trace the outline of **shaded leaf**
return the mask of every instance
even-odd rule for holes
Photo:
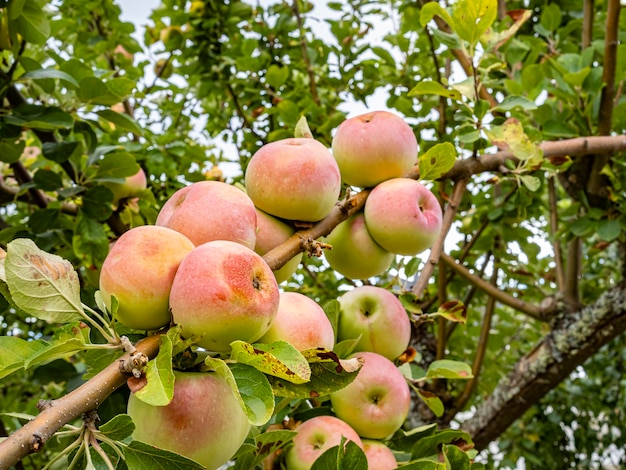
[[[132,441],[129,445],[122,448],[125,457],[128,470],[204,470],[203,466],[192,460],[169,451],[163,450],[138,441]]]
[[[123,440],[131,436],[135,428],[135,425],[129,415],[125,414],[120,414],[115,416],[110,420],[99,427],[100,432],[110,438],[116,440]]]
[[[367,459],[363,451],[357,444],[352,441],[347,441],[344,445],[344,440],[342,437],[342,443],[327,450],[318,457],[311,467],[311,470],[368,470],[368,466]]]

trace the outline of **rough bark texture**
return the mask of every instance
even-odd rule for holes
[[[479,407],[473,417],[462,424],[462,429],[470,433],[478,450],[482,450],[492,441],[496,439],[517,419],[548,392],[562,381],[579,365],[598,351],[601,347],[626,330],[626,286],[622,285],[610,290],[601,295],[596,302],[574,313],[564,313],[554,319],[552,331],[529,353],[520,360],[509,375]]]

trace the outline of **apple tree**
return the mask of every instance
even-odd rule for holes
[[[163,0],[133,23],[121,14],[130,2],[83,0],[0,0],[0,244],[4,248],[0,276],[0,468],[215,468],[232,458],[236,469],[362,468],[431,468],[593,468],[626,465],[626,335],[626,172],[625,23],[619,1],[478,0],[436,1]],[[371,416],[357,416],[354,385],[383,378],[372,401],[383,410],[384,394],[392,389],[396,409],[378,424]],[[257,155],[282,156],[291,138],[319,157],[281,173]],[[402,202],[384,194],[401,179],[404,193],[434,219],[415,230]],[[194,205],[191,188],[210,187],[231,195]],[[288,303],[287,318],[311,316],[308,325],[297,331],[277,320]],[[193,322],[200,312],[210,312],[215,339]],[[261,328],[249,317],[232,326],[236,308],[263,316]],[[311,166],[324,159],[339,169],[335,177]],[[308,455],[300,443],[313,436],[317,453]],[[181,229],[173,218],[191,206]],[[260,247],[263,232],[280,234]],[[222,288],[205,293],[205,278]],[[313,343],[299,342],[312,332],[321,334]],[[191,238],[209,231],[213,240]],[[365,310],[368,327],[357,324]]]

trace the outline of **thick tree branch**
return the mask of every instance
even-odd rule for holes
[[[478,408],[474,416],[462,424],[462,429],[470,433],[477,449],[482,450],[492,441],[496,439],[516,420],[547,393],[561,382],[578,366],[598,351],[601,347],[626,330],[626,286],[622,285],[604,293],[592,304],[574,313],[567,313],[556,319],[551,332],[529,353],[521,359],[506,379],[500,383],[485,401]]]
[[[122,371],[121,364],[131,361],[131,354],[127,353],[87,382],[63,397],[50,403],[44,407],[40,414],[0,443],[0,470],[6,470],[29,454],[40,451],[49,438],[53,435],[62,427],[79,417],[84,413],[95,409],[114,391],[126,382],[129,376],[128,372]],[[156,357],[160,344],[160,334],[143,339],[136,345],[137,351],[150,358]]]
[[[498,301],[515,309],[531,317],[541,321],[546,321],[548,312],[544,311],[542,308],[526,302],[518,298],[512,296],[492,285],[487,281],[474,275],[466,268],[458,263],[451,257],[442,252],[440,258],[451,268],[465,279]]]

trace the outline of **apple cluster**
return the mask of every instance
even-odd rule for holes
[[[301,253],[274,273],[261,256],[287,240],[294,232],[295,221],[314,223],[326,217],[337,203],[343,183],[359,188],[372,188],[364,209],[337,226],[325,240],[334,247],[325,254],[331,267],[347,277],[361,279],[377,275],[388,269],[395,254],[412,255],[431,247],[441,228],[441,208],[432,193],[417,181],[406,177],[417,161],[417,143],[411,128],[400,118],[388,112],[374,112],[346,120],[338,129],[330,150],[312,138],[291,138],[263,145],[252,157],[245,173],[245,191],[221,181],[198,181],[175,192],[160,209],[155,225],[131,228],[113,244],[100,272],[100,291],[104,303],[122,325],[139,330],[157,330],[172,324],[179,325],[183,336],[208,352],[228,352],[233,341],[269,343],[286,340],[299,350],[318,348],[332,350],[337,342],[352,341],[354,356],[365,363],[352,384],[328,396],[335,416],[322,416],[303,422],[284,460],[288,470],[308,469],[324,450],[339,443],[342,435],[364,449],[373,469],[396,468],[394,457],[382,441],[397,431],[409,415],[409,387],[393,361],[407,349],[412,328],[407,313],[395,295],[377,286],[361,286],[348,291],[338,299],[341,309],[335,330],[321,306],[301,293],[281,291],[278,284],[292,276],[302,259]],[[128,411],[138,425],[134,438],[187,456],[210,468],[217,468],[233,456],[250,431],[246,416],[225,380],[209,372],[177,371],[173,400],[165,407],[152,407],[131,395]],[[160,424],[177,430],[164,437]],[[228,423],[219,420],[227,410],[231,415]]]

